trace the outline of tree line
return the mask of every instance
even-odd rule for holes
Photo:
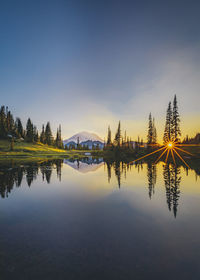
[[[200,144],[200,133],[198,133],[194,136],[196,137],[192,137],[190,138],[187,134],[186,136],[183,140],[182,143],[189,144]]]
[[[104,150],[119,151],[123,151],[125,152],[139,150],[144,144],[143,139],[138,136],[137,140],[135,141],[132,140],[130,136],[127,135],[126,131],[125,129],[124,135],[122,135],[121,126],[121,122],[119,121],[116,133],[115,134],[113,141],[112,138],[112,133],[109,125],[108,127],[107,140],[104,144]]]
[[[44,125],[43,124],[41,133],[39,133],[37,128],[33,123],[29,117],[27,121],[25,128],[23,127],[21,119],[17,117],[15,120],[10,110],[6,107],[5,106],[1,106],[0,111],[0,139],[10,139],[13,141],[19,139],[17,140],[25,141],[31,143],[36,143],[41,142],[41,143],[57,147],[58,148],[63,148],[63,143],[61,135],[61,128],[60,124],[57,130],[56,137],[53,136],[50,124],[50,122],[47,122],[46,126]]]
[[[118,127],[113,140],[112,139],[112,133],[109,125],[108,127],[107,140],[105,144],[105,149],[107,150],[120,149],[120,150],[125,149],[129,150],[133,149],[136,150],[144,147],[144,145],[148,147],[149,146],[155,146],[158,144],[157,139],[157,132],[155,123],[155,119],[150,112],[148,122],[147,139],[145,144],[142,139],[138,136],[138,140],[132,141],[131,137],[126,136],[126,130],[124,136],[122,136],[121,129],[121,125],[120,120],[118,126]],[[164,132],[163,139],[163,143],[165,144],[170,141],[172,141],[176,142],[180,141],[181,132],[180,127],[180,117],[178,109],[177,98],[175,94],[173,101],[173,106],[172,108],[171,102],[169,102],[166,114],[166,119]]]

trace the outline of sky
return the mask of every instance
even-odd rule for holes
[[[156,1],[80,0],[63,1],[59,0],[17,0],[0,1],[0,105],[7,105],[16,117],[20,117],[25,125],[28,116],[41,130],[42,124],[50,121],[54,134],[59,124],[61,124],[63,139],[67,138],[78,132],[83,131],[95,132],[102,138],[106,137],[108,124],[114,134],[120,119],[123,133],[125,129],[132,139],[137,139],[138,135],[146,141],[148,118],[150,111],[155,119],[159,140],[161,141],[163,134],[166,110],[169,102],[177,95],[183,137],[187,134],[193,136],[200,131],[199,121],[200,117],[200,19],[199,14],[200,2],[191,0]]]

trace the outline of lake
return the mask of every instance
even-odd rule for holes
[[[160,162],[156,165],[150,162],[128,165],[121,162],[104,162],[102,158],[94,159],[89,157],[80,161],[63,159],[29,162],[3,162],[0,166],[0,222],[1,226],[0,243],[0,271],[1,279],[57,279],[93,279],[171,279],[200,279],[200,268],[199,264],[200,254],[200,171],[199,166],[189,170],[182,166],[174,166]]]

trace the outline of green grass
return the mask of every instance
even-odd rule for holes
[[[84,150],[79,151],[75,150],[67,151],[63,149],[60,149],[53,147],[40,143],[34,143],[36,144],[24,142],[15,142],[14,145],[13,151],[10,150],[10,142],[5,140],[0,140],[0,160],[3,160],[7,158],[31,158],[35,157],[39,158],[54,157],[67,157],[80,158],[86,155],[84,153],[89,151],[82,151]]]
[[[35,158],[42,158],[40,159],[49,158],[57,158],[62,157],[78,159],[84,157],[86,152],[90,152],[95,157],[113,158],[114,156],[113,151],[102,151],[100,150],[96,151],[72,150],[68,151],[60,149],[39,143],[36,144],[24,142],[14,142],[14,148],[12,152],[10,149],[10,142],[5,140],[0,140],[0,160],[11,159],[18,159],[22,158],[26,159]],[[193,146],[189,147],[180,147],[195,155],[191,158],[200,158],[200,146]],[[139,155],[132,155],[134,154],[126,155],[120,154],[121,157],[130,160],[130,158],[134,159],[136,156],[138,157]],[[187,154],[181,153],[182,155],[187,157]],[[140,153],[144,153],[147,151],[143,151]]]

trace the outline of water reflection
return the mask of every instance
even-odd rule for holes
[[[57,175],[59,180],[61,180],[61,170],[63,162],[63,160],[61,159],[55,159],[57,160],[52,160],[37,162],[28,162],[25,164],[20,164],[16,162],[6,162],[0,165],[0,196],[3,198],[8,197],[8,196],[11,192],[14,186],[19,187],[20,187],[21,184],[24,177],[25,178],[28,186],[30,187],[33,181],[37,179],[37,175],[41,172],[43,181],[50,183],[51,179],[52,170],[56,167]]]
[[[147,173],[148,183],[149,197],[151,200],[152,195],[155,193],[155,189],[157,174],[156,164],[153,164],[149,162],[148,164],[147,162]]]
[[[103,165],[104,165],[105,174],[107,174],[108,182],[109,184],[113,173],[115,177],[119,188],[123,187],[123,182],[126,181],[127,174],[132,172],[132,169],[136,169],[139,174],[141,172],[144,177],[144,185],[146,176],[147,180],[147,187],[149,199],[151,199],[155,193],[155,190],[157,178],[157,165],[151,162],[152,161],[130,164],[120,161],[113,161],[103,160],[103,158],[99,158],[85,157],[87,158],[73,160],[65,159],[58,159],[35,162],[29,162],[25,164],[14,162],[0,164],[0,196],[4,198],[8,197],[14,186],[19,188],[23,180],[26,180],[27,185],[30,187],[34,180],[36,180],[38,175],[40,174],[43,181],[47,181],[48,185],[51,181],[52,171],[56,170],[58,180],[61,181],[63,163],[82,173],[95,172]],[[176,218],[178,209],[181,192],[181,165],[177,166],[167,163],[163,163],[162,165],[163,185],[165,189],[166,201],[169,211],[171,211]],[[195,171],[196,177],[200,175],[198,164],[193,164],[193,170]],[[186,175],[188,175],[188,169],[185,169]],[[134,186],[134,175],[132,178]],[[147,173],[144,172],[144,165]]]
[[[177,215],[178,206],[178,202],[180,195],[180,187],[181,179],[180,172],[180,167],[177,167],[171,166],[168,164],[167,164],[163,166],[163,174],[166,192],[166,200],[168,207],[169,211],[173,210],[174,216],[175,218]]]
[[[80,159],[64,159],[64,163],[68,165],[74,169],[79,171],[80,172],[85,173],[95,171],[102,165],[104,161],[103,158],[93,158],[90,156],[91,157],[87,157]]]

